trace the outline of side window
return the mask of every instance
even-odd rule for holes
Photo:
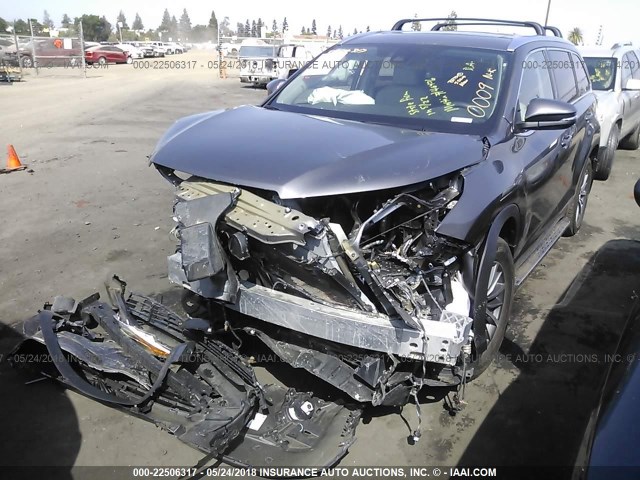
[[[622,62],[621,69],[621,85],[623,89],[624,89],[628,80],[632,78],[632,74],[631,65],[632,61],[628,54],[625,54],[622,59],[621,64]]]
[[[528,56],[523,65],[523,69],[518,100],[518,117],[520,121],[524,121],[526,111],[527,107],[531,101],[536,98],[542,98],[553,99],[553,90],[551,80],[549,75],[549,71],[546,67],[546,59],[541,51],[536,51]]]
[[[571,58],[568,52],[557,50],[548,50],[549,61],[548,64],[555,78],[557,90],[557,99],[567,102],[571,102],[576,99],[578,95],[578,91],[573,69],[571,65]]]
[[[586,71],[584,61],[577,55],[572,53],[571,56],[572,59],[578,86],[578,97],[588,92],[590,89],[589,79]]]

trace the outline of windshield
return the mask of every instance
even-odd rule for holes
[[[239,57],[251,58],[252,57],[275,57],[275,46],[266,45],[264,46],[241,46],[239,52]]]
[[[610,57],[583,57],[591,80],[593,90],[609,90],[615,88],[615,83],[617,66],[617,62],[616,58]]]
[[[414,125],[418,127],[449,130],[445,124],[481,124],[487,122],[495,113],[507,64],[507,53],[475,48],[426,45],[389,44],[376,44],[353,47],[341,46],[328,50],[313,61],[274,98],[270,106],[279,109],[381,123]]]

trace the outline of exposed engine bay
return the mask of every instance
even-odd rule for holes
[[[454,174],[399,190],[282,201],[275,193],[226,185],[192,177],[182,182],[172,171],[157,168],[177,186],[174,214],[176,237],[180,244],[176,253],[169,257],[169,280],[196,294],[190,299],[206,311],[221,307],[231,325],[253,330],[279,356],[298,368],[304,368],[346,392],[355,400],[387,405],[402,405],[423,385],[452,385],[474,373],[464,363],[472,345],[470,288],[465,286],[464,266],[469,246],[437,234],[438,225],[457,201],[463,187],[460,175]],[[315,362],[300,362],[303,351]],[[333,377],[339,370],[342,381]]]

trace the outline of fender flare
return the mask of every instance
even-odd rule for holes
[[[474,293],[473,320],[474,342],[478,356],[485,351],[488,343],[486,336],[486,312],[487,294],[486,289],[489,279],[490,270],[494,263],[499,235],[502,228],[511,217],[518,222],[519,208],[514,204],[510,204],[501,210],[494,219],[481,249],[482,253],[480,257],[479,267],[477,272]]]

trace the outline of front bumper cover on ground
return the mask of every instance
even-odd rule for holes
[[[25,339],[11,354],[10,361],[16,367],[35,371],[55,379],[89,397],[155,423],[191,446],[234,465],[249,466],[295,466],[299,465],[332,466],[342,458],[355,440],[355,431],[361,411],[349,405],[274,385],[263,386],[257,380],[253,370],[235,350],[196,329],[190,331],[189,323],[155,300],[138,294],[124,295],[124,282],[117,281],[108,290],[112,305],[100,301],[98,293],[79,303],[67,297],[58,297],[37,315],[23,323]]]

